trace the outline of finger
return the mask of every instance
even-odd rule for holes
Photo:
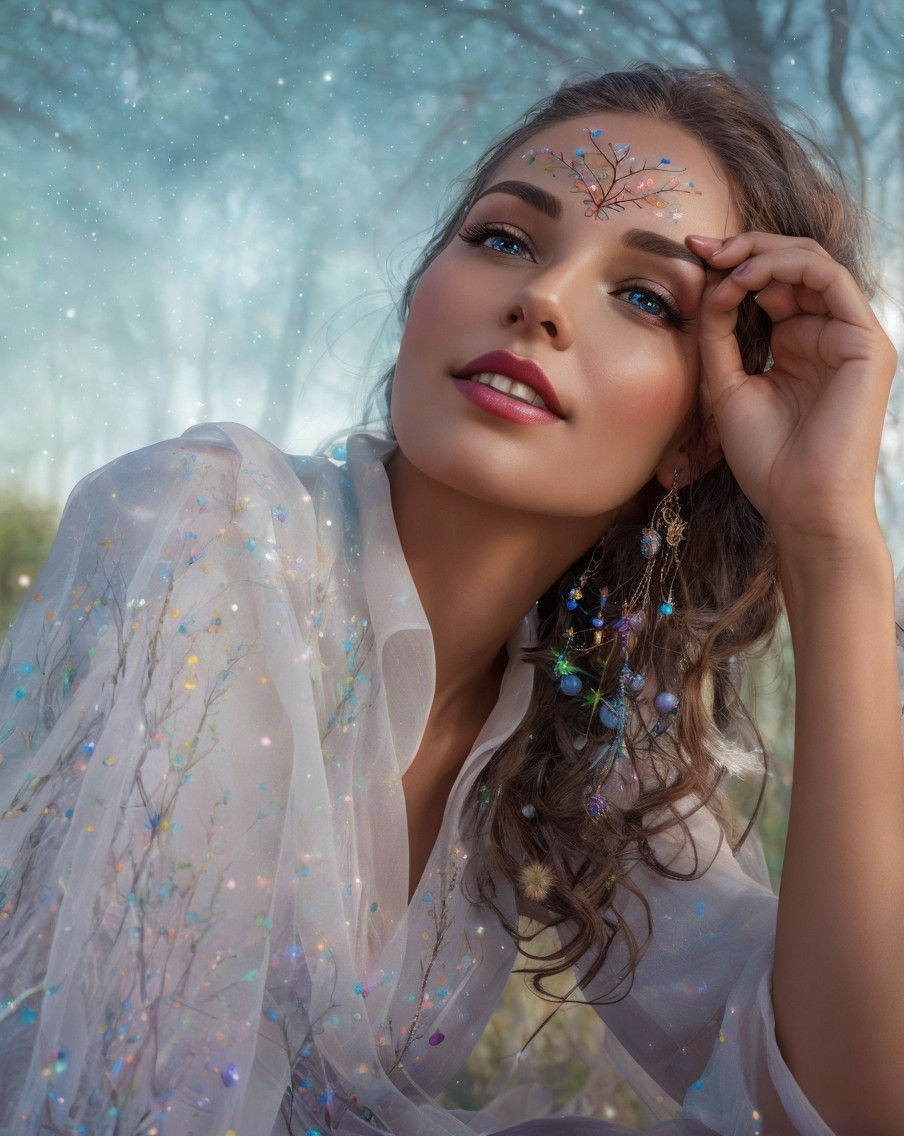
[[[820,294],[795,286],[774,281],[755,294],[755,302],[770,318],[775,325],[785,320],[802,314],[823,316],[829,313],[824,299]]]
[[[780,234],[755,231],[748,231],[726,238],[718,238],[690,235],[686,238],[686,242],[714,265],[729,271],[756,253],[792,247],[807,251],[833,262],[833,258],[819,243],[810,238],[785,236]]]
[[[822,307],[799,291],[800,310],[823,312],[853,323],[864,325],[872,322],[872,312],[862,292],[849,273],[815,242],[806,238],[779,237],[773,234],[747,233],[726,240],[716,249],[707,239],[705,258],[712,266],[728,272],[720,292],[713,299],[718,306],[737,304],[746,292],[761,292],[774,281],[807,290],[821,298]],[[688,238],[689,246],[702,253],[703,247],[697,238]]]
[[[702,394],[703,406],[715,412],[734,387],[745,380],[747,376],[743,364],[739,344],[734,333],[737,321],[737,305],[722,306],[713,303],[712,299],[722,284],[722,274],[710,271],[708,281],[701,303],[699,319],[699,346],[702,376]]]

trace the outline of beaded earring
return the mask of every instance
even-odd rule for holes
[[[603,545],[598,546],[579,579],[569,589],[564,600],[568,619],[561,648],[555,655],[553,674],[563,695],[581,698],[611,737],[603,746],[595,747],[590,766],[593,778],[584,806],[593,820],[605,813],[607,803],[603,795],[604,782],[614,760],[626,752],[625,733],[633,703],[646,686],[646,677],[633,661],[639,635],[655,619],[667,619],[675,613],[674,589],[680,565],[680,546],[686,535],[687,523],[682,517],[678,490],[679,470],[674,470],[672,487],[656,507],[648,525],[641,530],[639,548],[645,567],[627,599],[613,611],[608,587],[591,590],[591,583],[598,570]],[[674,692],[660,691],[652,701],[658,717],[649,730],[651,738],[666,731],[677,713],[680,699]],[[651,583],[658,567],[659,600],[655,613],[651,613]],[[580,663],[586,659],[598,676],[595,689],[584,692],[591,668]]]

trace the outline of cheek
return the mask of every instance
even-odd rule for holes
[[[423,401],[430,393],[430,381],[445,365],[440,339],[445,322],[442,280],[437,279],[436,262],[421,278],[413,295],[401,337],[393,382],[390,413],[398,437],[400,428],[404,433],[410,421],[416,423],[422,419],[424,411]]]
[[[439,261],[435,261],[427,270],[418,283],[413,296],[409,312],[408,321],[417,323],[426,320],[439,320],[444,307],[442,293],[445,289],[444,275]]]
[[[651,431],[662,430],[668,435],[698,407],[700,380],[699,368],[695,350],[646,351],[641,348],[634,351],[625,350],[618,355],[624,362],[631,361],[621,376],[615,375],[606,400],[609,410],[617,418],[636,426],[644,425]]]
[[[647,351],[643,349],[621,353],[621,359],[631,357],[631,365],[610,384],[604,383],[606,395],[597,412],[597,427],[602,416],[602,435],[608,441],[605,449],[608,459],[631,464],[638,460],[648,471],[656,468],[666,454],[676,447],[683,447],[695,432],[699,419],[699,374],[695,350],[690,346],[686,349],[679,345],[674,351]]]
[[[421,341],[431,341],[449,321],[461,314],[464,298],[461,294],[461,288],[456,288],[456,279],[453,268],[445,254],[441,254],[426,271],[418,283],[412,299],[403,335],[403,343],[410,338]]]

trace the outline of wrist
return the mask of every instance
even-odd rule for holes
[[[793,624],[795,613],[823,608],[830,612],[833,623],[867,603],[877,612],[892,604],[894,592],[894,573],[890,554],[879,526],[875,523],[831,538],[804,537],[778,543],[779,575],[789,619]]]
[[[878,520],[874,515],[857,523],[819,533],[805,533],[798,530],[787,531],[773,530],[782,574],[792,576],[807,577],[861,570],[874,566],[890,566],[890,555]]]

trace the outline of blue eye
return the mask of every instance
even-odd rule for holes
[[[649,315],[657,317],[661,317],[672,313],[663,300],[649,290],[637,288],[631,288],[624,293],[628,303]]]
[[[488,237],[484,242],[485,246],[495,251],[506,255],[517,256],[524,255],[525,250],[522,242],[516,238],[502,233],[498,233]]]
[[[473,246],[486,249],[505,257],[533,260],[534,256],[532,249],[526,238],[517,231],[512,231],[505,225],[498,223],[493,224],[477,221],[466,226],[459,234],[460,239]]]
[[[631,285],[621,289],[615,294],[630,306],[647,317],[660,323],[667,323],[680,329],[689,325],[691,320],[681,315],[670,296],[661,294],[655,289],[649,286]]]

